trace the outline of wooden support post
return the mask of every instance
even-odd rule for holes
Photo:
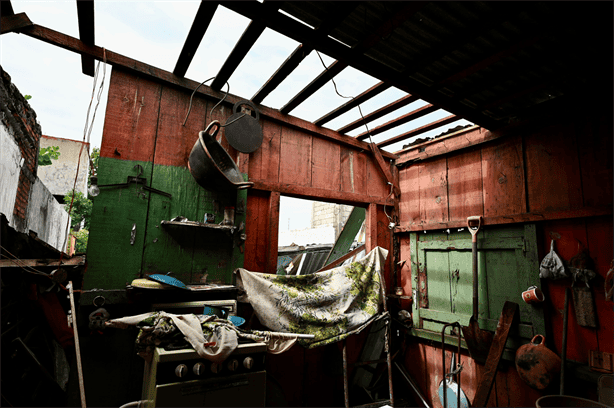
[[[274,191],[270,193],[269,204],[268,241],[265,273],[274,273],[275,275],[277,266],[278,240],[279,221],[280,201],[280,193]]]
[[[365,241],[367,254],[373,249],[377,246],[377,205],[372,203],[368,208],[366,220],[367,220],[366,227],[366,236]]]
[[[69,290],[69,296],[71,307],[72,319],[72,323],[74,334],[76,358],[77,362],[79,385],[80,389],[81,405],[82,408],[86,408],[86,403],[85,394],[83,374],[80,351],[79,340],[77,325],[76,310],[75,306],[73,288],[73,284],[71,280],[67,286]]]

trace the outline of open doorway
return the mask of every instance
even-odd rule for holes
[[[298,275],[314,273],[332,261],[339,257],[339,251],[348,252],[364,243],[364,209],[358,209],[358,214],[354,213],[354,206],[345,205],[281,196],[280,203],[277,274],[283,275],[287,274]],[[343,230],[349,219],[353,227]]]

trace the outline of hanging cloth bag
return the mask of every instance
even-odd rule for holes
[[[567,274],[562,260],[554,250],[554,240],[551,240],[551,248],[549,253],[545,256],[540,265],[540,272],[539,276],[543,279],[551,279],[555,280],[567,277]]]

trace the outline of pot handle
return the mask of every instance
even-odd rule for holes
[[[219,121],[215,120],[210,123],[206,128],[206,129],[200,132],[199,131],[199,135],[198,139],[204,151],[208,150],[203,139],[203,138],[208,136],[209,137],[215,141],[216,139],[217,134],[220,130],[221,126]]]
[[[233,109],[233,114],[239,112],[239,107],[243,105],[245,105],[249,106],[251,110],[255,112],[255,118],[257,122],[259,119],[259,112],[258,110],[252,102],[248,100],[243,100],[234,104]]]
[[[536,345],[541,345],[539,344],[545,345],[545,337],[542,335],[538,334],[533,337],[531,341],[531,344]],[[539,343],[535,343],[535,341],[538,337],[540,338],[540,342]]]

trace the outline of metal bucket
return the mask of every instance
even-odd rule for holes
[[[221,127],[219,121],[212,121],[204,131],[199,132],[199,136],[190,154],[188,162],[188,167],[193,177],[200,186],[208,190],[227,192],[248,188],[252,186],[254,182],[245,182],[242,175],[235,163],[227,152],[216,140],[216,135]]]
[[[561,395],[551,395],[540,397],[536,402],[536,408],[557,407],[599,407],[608,408],[608,406],[595,401],[590,400],[578,397],[569,396]]]

